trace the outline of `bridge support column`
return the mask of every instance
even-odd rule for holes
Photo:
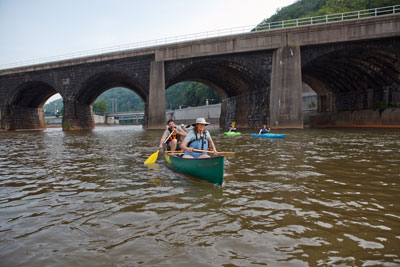
[[[91,106],[86,104],[82,104],[76,101],[72,101],[64,100],[64,109],[63,113],[62,126],[63,130],[83,130],[94,129],[94,120],[92,108]]]
[[[4,131],[8,130],[12,130],[15,129],[13,122],[13,117],[12,119],[10,107],[9,105],[4,105],[6,106],[0,106],[0,130],[4,130]]]
[[[166,121],[166,111],[165,88],[164,60],[157,62],[151,62],[150,67],[150,77],[149,96],[147,112],[147,126],[144,128],[151,129],[165,129]]]
[[[42,108],[34,108],[22,106],[11,105],[7,105],[0,108],[0,129],[7,130],[24,130],[41,129],[45,129],[46,127],[44,119],[44,112]]]
[[[270,100],[270,118],[271,126],[275,121],[279,122],[278,127],[283,128],[303,128],[302,99],[302,84],[301,67],[300,46],[290,46],[278,49],[274,51],[273,55]]]

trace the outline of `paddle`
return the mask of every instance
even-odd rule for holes
[[[229,130],[228,131],[228,132],[232,132],[234,128],[235,124],[235,121],[233,121]]]
[[[184,154],[184,151],[164,151],[167,152],[169,154],[175,155],[179,155]],[[216,153],[224,156],[232,156],[236,153],[234,152],[218,152]],[[214,153],[211,151],[201,150],[193,149],[193,151],[198,152]]]
[[[184,151],[183,150],[180,150],[176,151],[163,151],[166,153],[173,154],[177,154],[184,153]]]
[[[148,164],[154,164],[156,161],[158,157],[159,152],[159,148],[157,151],[147,158],[147,160],[143,163],[147,165]],[[164,140],[163,144],[167,143],[166,142],[174,132],[173,130],[168,137]]]
[[[234,152],[217,152],[218,155],[228,156],[232,156],[236,153]],[[193,150],[193,151],[198,152],[213,153],[213,151],[204,150],[194,149]]]

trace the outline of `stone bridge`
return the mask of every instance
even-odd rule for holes
[[[166,110],[165,90],[177,83],[185,81],[196,81],[204,83],[218,92],[222,99],[220,123],[221,127],[235,121],[238,127],[258,127],[263,124],[278,121],[281,128],[303,128],[302,83],[308,84],[318,95],[318,114],[310,119],[311,126],[325,126],[334,125],[361,126],[365,125],[395,127],[400,125],[400,109],[391,107],[400,106],[400,13],[369,18],[239,34],[116,52],[87,57],[9,69],[0,70],[0,128],[4,130],[41,129],[45,127],[42,107],[48,98],[57,93],[63,97],[64,104],[63,119],[63,130],[94,129],[93,113],[91,105],[101,93],[114,87],[125,87],[137,93],[145,103],[144,127],[148,129],[161,129],[165,128]]]

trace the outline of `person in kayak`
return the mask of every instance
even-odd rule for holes
[[[194,124],[193,123],[194,128],[189,131],[189,132],[183,141],[181,145],[181,149],[185,150],[183,158],[209,158],[210,156],[205,152],[196,152],[192,150],[194,149],[203,150],[207,150],[210,145],[214,154],[217,154],[217,150],[209,132],[205,128],[209,123],[203,118],[198,118]]]
[[[166,142],[168,151],[175,151],[178,146],[179,148],[179,145],[180,139],[186,137],[187,134],[186,131],[182,130],[181,127],[176,127],[175,122],[171,119],[167,121],[168,127],[164,132],[160,140],[159,148],[162,149],[165,141],[168,137],[168,139]]]
[[[228,133],[229,132],[237,132],[237,128],[236,128],[233,126],[229,127]]]
[[[263,125],[263,127],[264,128],[260,129],[259,134],[262,135],[260,134],[265,134],[270,132],[270,128],[268,127],[266,126],[268,125]]]

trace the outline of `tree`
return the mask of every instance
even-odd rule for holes
[[[170,87],[166,92],[166,101],[168,109],[177,109],[180,107],[189,107],[202,106],[206,104],[206,100],[209,99],[209,104],[213,104],[220,103],[221,99],[217,92],[211,88],[204,84],[197,82],[180,82]]]
[[[133,91],[129,89],[125,88],[116,87],[106,91],[97,98],[97,101],[104,99],[108,105],[109,109],[108,111],[112,113],[112,106],[116,110],[120,112],[139,111],[144,110],[144,103],[142,99]],[[114,105],[113,103],[114,100]]]
[[[93,110],[96,115],[100,115],[104,116],[104,115],[107,110],[108,109],[106,100],[102,99],[98,101],[96,101],[93,105]]]
[[[258,25],[257,29],[253,29],[252,31],[263,29],[263,26],[270,22],[277,22],[287,20],[309,17],[320,16],[324,15],[348,12],[369,9],[398,5],[400,2],[399,0],[299,0],[294,3],[290,5],[277,10],[276,13],[267,19],[265,19]]]

